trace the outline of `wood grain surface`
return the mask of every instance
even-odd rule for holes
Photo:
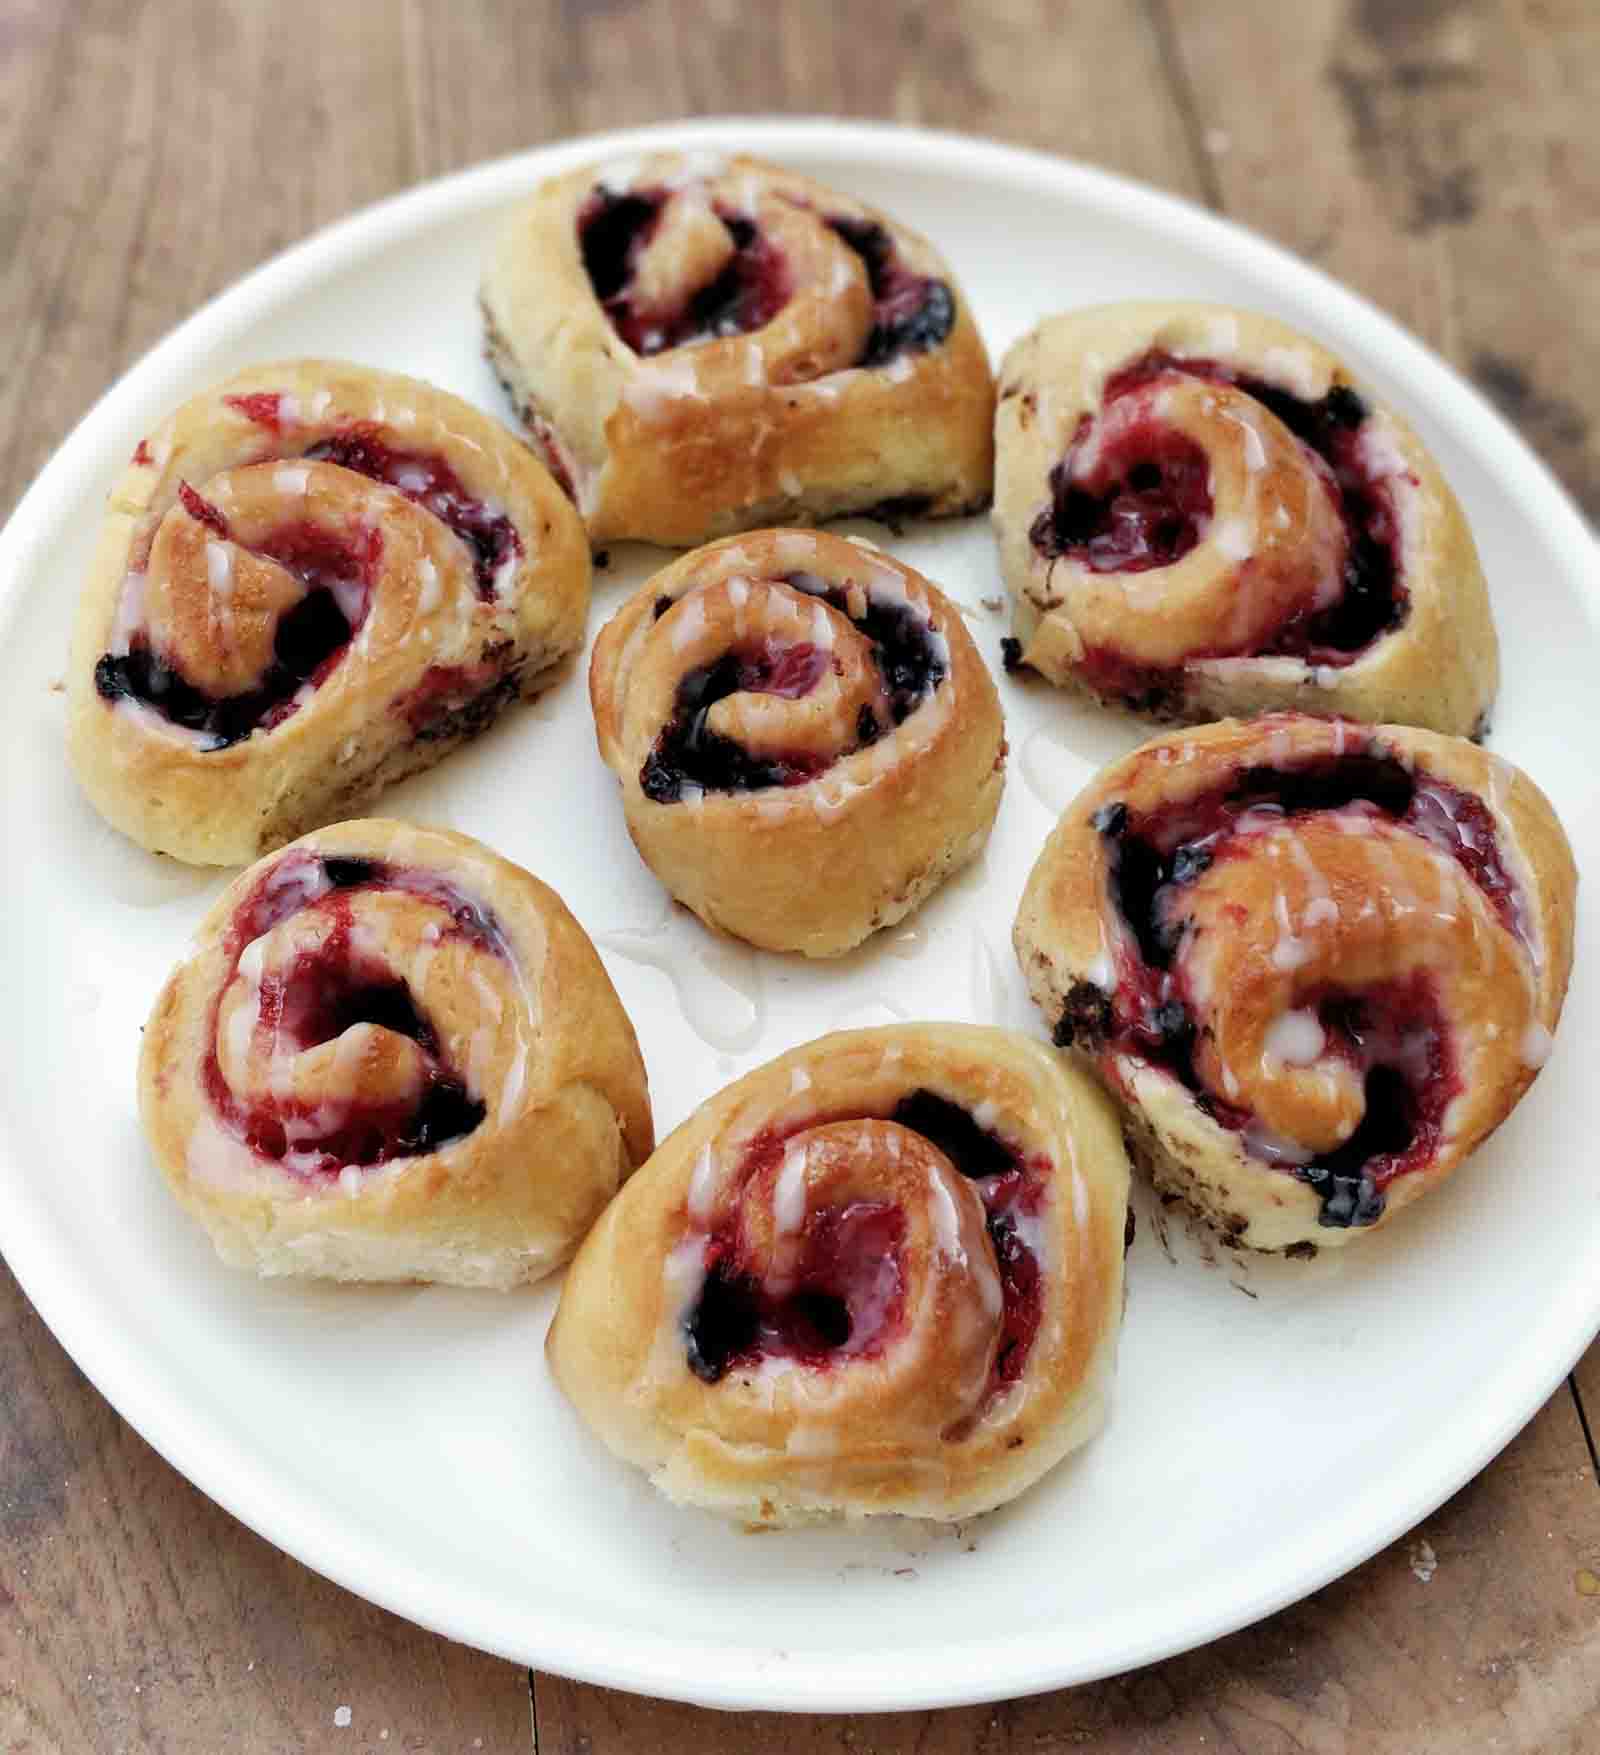
[[[711,112],[841,113],[957,128],[1066,153],[1146,179],[1250,223],[1359,288],[1437,346],[1506,410],[1590,514],[1600,516],[1600,11],[1591,0],[979,0],[972,4],[750,5],[747,0],[339,0],[0,0],[0,514],[103,389],[176,321],[278,248],[369,201],[479,159],[585,130]],[[328,1584],[254,1537],[181,1480],[100,1401],[0,1270],[0,1751],[41,1755],[107,1751],[613,1751],[1095,1751],[1446,1755],[1600,1751],[1600,1484],[1582,1402],[1600,1415],[1600,1348],[1497,1462],[1411,1536],[1297,1608],[1200,1651],[1106,1683],[997,1707],[880,1718],[720,1716],[528,1674],[415,1629]]]

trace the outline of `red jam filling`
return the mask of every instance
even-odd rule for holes
[[[1219,1125],[1245,1133],[1248,1148],[1308,1182],[1323,1197],[1322,1223],[1330,1226],[1369,1225],[1383,1212],[1383,1191],[1394,1176],[1425,1163],[1438,1144],[1444,1111],[1461,1086],[1447,1022],[1427,979],[1357,993],[1329,991],[1314,999],[1331,1052],[1342,1056],[1363,1073],[1367,1112],[1355,1135],[1335,1152],[1305,1164],[1292,1164],[1252,1130],[1250,1115],[1202,1085],[1195,1064],[1196,1023],[1176,958],[1187,928],[1184,888],[1219,859],[1236,856],[1281,820],[1326,811],[1384,819],[1420,834],[1456,860],[1513,933],[1527,941],[1524,902],[1502,859],[1492,815],[1482,801],[1436,777],[1413,771],[1372,743],[1361,750],[1286,766],[1245,768],[1230,784],[1135,819],[1120,801],[1101,807],[1092,822],[1113,848],[1110,891],[1138,950],[1122,957],[1113,995],[1086,981],[1074,985],[1054,1034],[1058,1044],[1136,1055],[1178,1077]]]
[[[485,602],[495,599],[497,578],[503,566],[524,554],[523,544],[509,516],[492,510],[471,494],[447,462],[437,454],[394,449],[381,436],[381,427],[361,422],[313,446],[303,455],[311,461],[328,461],[395,488],[444,523],[464,544],[472,556],[478,596]]]
[[[1404,619],[1409,598],[1401,575],[1399,529],[1389,481],[1374,475],[1359,443],[1369,409],[1350,387],[1336,384],[1321,399],[1309,400],[1217,361],[1174,356],[1158,348],[1140,357],[1106,379],[1103,409],[1168,377],[1183,376],[1233,386],[1255,399],[1281,421],[1320,464],[1346,530],[1347,546],[1341,597],[1327,609],[1295,616],[1254,655],[1290,655],[1316,666],[1341,667]],[[1074,480],[1073,463],[1087,431],[1081,426],[1065,459],[1050,472],[1051,502],[1029,533],[1036,550],[1047,556],[1070,554],[1105,572],[1172,564],[1153,556],[1171,550],[1176,560],[1193,545],[1199,501],[1190,469],[1169,463],[1156,449],[1159,425],[1152,420],[1142,442],[1119,446],[1117,480]],[[1140,672],[1133,688],[1174,689],[1178,678],[1157,679]],[[1119,536],[1111,508],[1121,502],[1125,521]],[[1128,547],[1130,563],[1118,564],[1118,546]],[[1144,531],[1156,533],[1152,544],[1140,540]]]
[[[616,193],[596,187],[580,211],[577,221],[580,247],[593,290],[623,342],[645,358],[676,347],[757,330],[773,320],[794,293],[785,259],[749,218],[720,207],[716,210],[735,247],[735,254],[715,279],[670,308],[640,308],[631,291],[638,256],[654,233],[671,192],[663,188]],[[869,368],[884,365],[901,353],[931,350],[946,340],[956,320],[955,296],[945,282],[915,273],[901,259],[887,230],[876,222],[836,215],[824,221],[863,261],[874,300],[874,322],[858,364]]]
[[[338,534],[305,520],[284,523],[249,549],[280,564],[304,586],[304,595],[278,618],[272,660],[255,688],[233,695],[216,695],[190,684],[169,657],[156,650],[143,633],[135,635],[126,654],[103,654],[95,668],[96,689],[104,700],[133,699],[152,708],[170,722],[208,737],[207,749],[222,749],[281,722],[295,710],[300,689],[319,686],[338,663],[367,614],[383,551],[383,538],[378,528],[362,526]],[[188,514],[226,540],[231,538],[224,514],[184,482],[178,492]]]
[[[1079,459],[1092,440],[1093,418],[1084,415],[1065,460],[1052,474],[1053,506],[1034,526],[1033,545],[1048,556],[1066,555],[1093,571],[1107,573],[1137,572],[1173,565],[1194,548],[1212,511],[1209,462],[1201,447],[1151,414],[1119,429],[1115,438],[1103,444],[1092,470],[1082,469]]]
[[[737,1237],[718,1237],[707,1246],[707,1278],[686,1334],[689,1367],[705,1381],[716,1382],[730,1370],[753,1367],[764,1357],[792,1357],[816,1368],[830,1364],[833,1355],[846,1351],[854,1358],[878,1355],[904,1318],[899,1253],[905,1220],[898,1208],[885,1203],[860,1201],[816,1210],[808,1216],[793,1288],[777,1298],[744,1266]]]
[[[280,434],[283,426],[282,413],[282,395],[278,392],[256,392],[244,394],[224,396],[224,402],[253,423],[264,427],[275,435]]]
[[[830,653],[810,643],[787,644],[774,639],[768,639],[741,662],[736,692],[762,693],[793,700],[804,698],[832,668]]]
[[[804,784],[831,764],[810,752],[757,756],[708,728],[707,715],[716,702],[743,690],[798,699],[810,692],[832,663],[828,654],[808,643],[786,644],[770,639],[746,651],[738,651],[686,673],[678,686],[673,715],[658,737],[640,772],[640,785],[648,797],[661,804],[681,801],[686,784],[707,791],[745,791]],[[943,680],[948,666],[930,638],[935,629],[907,604],[867,597],[865,610],[851,616],[847,585],[829,585],[815,575],[797,572],[783,582],[829,603],[866,635],[889,696],[892,725],[898,726]],[[837,760],[875,741],[886,730],[870,708],[862,708],[853,749],[839,752]],[[655,603],[656,620],[671,610],[674,600],[665,596]]]
[[[225,942],[230,967],[213,1006],[210,1034],[214,1044],[221,998],[247,945],[304,907],[319,909],[332,923],[318,948],[261,982],[256,1031],[298,1052],[336,1039],[355,1024],[370,1023],[415,1041],[428,1062],[421,1093],[413,1102],[387,1103],[350,1100],[309,1105],[288,1096],[241,1101],[224,1077],[214,1047],[203,1068],[209,1098],[224,1124],[256,1153],[308,1178],[336,1175],[347,1166],[368,1166],[431,1151],[474,1130],[487,1111],[441,1052],[436,1033],[406,984],[386,964],[353,948],[351,895],[358,890],[402,889],[424,898],[442,910],[441,937],[461,936],[493,955],[506,955],[504,942],[492,917],[434,874],[360,858],[324,858],[304,852],[288,854],[266,871],[236,911]]]
[[[621,340],[644,358],[689,344],[751,332],[767,325],[787,303],[793,291],[784,259],[752,221],[719,207],[716,211],[734,246],[734,254],[716,277],[671,307],[638,307],[631,289],[638,254],[653,234],[671,193],[663,188],[618,195],[597,186],[577,218],[580,247],[593,289]]]
[[[793,1357],[818,1370],[833,1367],[843,1358],[876,1355],[892,1340],[903,1319],[903,1286],[898,1254],[904,1235],[904,1214],[887,1202],[856,1202],[816,1210],[806,1220],[802,1258],[793,1286],[775,1298],[751,1270],[735,1223],[707,1237],[706,1282],[684,1325],[689,1368],[706,1382],[715,1383],[730,1371],[755,1368],[764,1357]],[[887,1118],[926,1137],[979,1189],[1000,1272],[1003,1299],[1001,1340],[988,1392],[991,1397],[1021,1376],[1041,1321],[1043,1290],[1038,1261],[1023,1238],[1019,1220],[1039,1214],[1046,1198],[1049,1163],[1021,1160],[1013,1149],[960,1105],[921,1088],[898,1103]],[[769,1129],[752,1141],[740,1169],[741,1186],[778,1161],[787,1135]]]
[[[383,436],[384,428],[376,422],[357,422],[349,425],[300,454],[312,461],[327,461],[393,487],[437,517],[465,544],[472,556],[479,598],[491,602],[496,595],[496,576],[507,561],[521,557],[524,547],[511,520],[473,496],[447,462],[435,453],[395,449]],[[223,398],[240,413],[278,438],[284,429],[281,392],[261,392]]]

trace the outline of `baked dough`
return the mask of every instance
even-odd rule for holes
[[[1121,1311],[1129,1170],[1113,1109],[1092,1081],[1041,1046],[1008,1031],[951,1024],[918,1024],[832,1034],[785,1054],[719,1093],[676,1130],[602,1216],[570,1269],[546,1347],[553,1374],[584,1420],[617,1455],[642,1468],[670,1499],[761,1524],[782,1524],[842,1511],[962,1519],[1015,1497],[1100,1429],[1107,1411]]]
[[[1283,714],[1158,738],[1108,768],[1069,806],[1034,867],[1016,920],[1015,947],[1034,997],[1061,1043],[1093,1064],[1125,1108],[1134,1140],[1160,1188],[1178,1193],[1233,1241],[1261,1250],[1345,1244],[1383,1223],[1446,1178],[1509,1115],[1549,1053],[1571,966],[1576,875],[1568,842],[1546,798],[1519,769],[1467,741],[1398,726],[1368,726]]]
[[[633,1030],[592,945],[556,893],[525,871],[465,836],[373,819],[333,825],[308,836],[243,872],[205,917],[192,952],[165,983],[144,1033],[139,1073],[141,1115],[152,1150],[179,1202],[206,1228],[224,1261],[265,1274],[507,1287],[537,1278],[566,1259],[619,1184],[654,1144],[645,1073]]]
[[[499,238],[481,290],[489,356],[535,442],[571,488],[594,542],[631,538],[687,547],[735,530],[870,510],[947,516],[986,506],[992,489],[994,387],[982,341],[950,269],[928,242],[878,211],[803,176],[750,158],[697,153],[658,153],[575,171],[540,187]]]
[[[764,948],[833,957],[910,912],[987,841],[1004,784],[1004,728],[995,686],[955,607],[914,569],[857,539],[803,530],[776,530],[723,540],[682,557],[648,581],[600,632],[591,659],[590,688],[600,752],[621,783],[627,825],[641,856],[674,896],[714,926]]]
[[[572,509],[536,457],[500,425],[459,399],[412,379],[344,363],[301,361],[254,367],[186,403],[139,445],[111,499],[78,610],[69,681],[69,752],[81,785],[100,814],[143,846],[195,863],[241,864],[315,826],[355,812],[393,781],[429,766],[490,723],[508,702],[536,694],[583,641],[591,573],[587,545]]]
[[[1163,720],[1198,721],[1277,708],[1409,724],[1481,738],[1498,684],[1498,648],[1483,577],[1463,512],[1421,441],[1398,415],[1358,389],[1334,355],[1281,323],[1246,311],[1200,304],[1128,303],[1051,317],[1011,349],[1002,366],[994,520],[1015,617],[1010,659],[1093,698]]]

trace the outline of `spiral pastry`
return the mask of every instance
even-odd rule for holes
[[[1483,577],[1462,511],[1421,442],[1402,420],[1354,387],[1344,366],[1318,345],[1269,318],[1216,306],[1136,302],[1053,317],[1014,346],[1003,363],[994,518],[1015,619],[1007,657],[1096,699],[1164,720],[1196,721],[1274,709],[1415,724],[1445,733],[1481,737],[1498,683],[1498,649]]]
[[[648,1155],[654,1142],[644,1069],[632,1028],[590,942],[557,895],[527,872],[466,837],[376,819],[328,826],[260,862],[236,879],[203,921],[193,950],[164,985],[144,1033],[139,1075],[142,1123],[177,1200],[204,1225],[223,1260],[264,1274],[505,1287],[535,1279],[566,1259],[622,1180]]]
[[[197,863],[240,863],[367,802],[389,783],[428,766],[488,725],[507,702],[536,693],[584,639],[590,559],[578,519],[543,467],[506,429],[460,400],[412,379],[351,365],[304,361],[253,368],[185,404],[140,445],[114,492],[77,615],[70,683],[69,753],[88,798],[113,825],[148,848]]]
[[[1020,1493],[1101,1428],[1107,1409],[1121,1309],[1129,1169],[1113,1109],[1091,1082],[1027,1039],[999,1029],[927,1024],[836,1033],[791,1051],[726,1088],[677,1129],[602,1216],[570,1269],[546,1347],[553,1374],[590,1428],[673,1500],[760,1523],[789,1523],[828,1513],[894,1513],[951,1520],[985,1511]]]
[[[591,659],[590,688],[601,755],[621,781],[627,826],[643,859],[676,898],[714,926],[764,948],[833,957],[910,912],[985,844],[1003,789],[1004,726],[993,681],[954,607],[920,573],[860,541],[800,529],[728,538],[683,557],[651,579],[602,629]]]
[[[595,543],[626,537],[686,547],[735,530],[872,509],[943,516],[987,505],[992,487],[994,382],[972,316],[946,265],[929,243],[874,209],[794,173],[748,158],[666,152],[578,171],[543,185],[503,232],[481,290],[489,356],[535,442],[572,491]]]
[[[1569,978],[1576,879],[1569,845],[1548,801],[1520,770],[1464,741],[1421,731],[1283,714],[1155,740],[1105,770],[1067,810],[1036,863],[1016,919],[1015,946],[1034,996],[1062,1044],[1089,1058],[1121,1101],[1157,1185],[1183,1197],[1231,1240],[1262,1250],[1344,1243],[1438,1185],[1512,1110],[1548,1054]]]

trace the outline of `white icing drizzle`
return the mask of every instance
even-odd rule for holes
[[[707,625],[704,600],[699,594],[693,592],[680,600],[672,613],[671,644],[674,652],[681,652],[687,649],[699,639]]]
[[[129,652],[133,636],[143,628],[144,620],[146,574],[142,572],[131,571],[125,575],[119,595],[109,645],[112,655],[121,656]]]
[[[1263,373],[1266,378],[1288,389],[1305,401],[1316,401],[1319,388],[1319,376],[1315,362],[1311,355],[1302,349],[1278,346],[1265,349],[1262,358]]]
[[[1211,531],[1210,540],[1213,547],[1228,560],[1238,561],[1248,559],[1253,550],[1252,532],[1247,521],[1240,517],[1217,522]],[[1244,600],[1241,592],[1241,611],[1248,610],[1249,606]]]
[[[274,470],[273,483],[275,491],[282,494],[300,496],[305,495],[308,490],[310,474],[309,468],[302,466],[280,466]]]
[[[1524,1065],[1531,1069],[1537,1070],[1545,1064],[1553,1048],[1553,1036],[1543,1023],[1536,1019],[1527,1026],[1519,1045],[1519,1055]]]
[[[1274,968],[1284,972],[1291,972],[1303,966],[1312,956],[1312,948],[1294,934],[1285,893],[1281,889],[1275,893],[1274,910],[1280,929],[1280,935],[1271,953],[1270,960]]]
[[[348,623],[354,626],[361,617],[361,613],[366,600],[366,588],[359,579],[343,579],[332,582],[330,589],[337,605]]]
[[[774,1225],[779,1239],[796,1235],[803,1229],[807,1207],[807,1152],[803,1145],[791,1143],[785,1151],[774,1187],[773,1200]]]
[[[625,401],[641,418],[649,420],[665,412],[673,403],[686,400],[703,400],[706,395],[699,382],[697,363],[689,349],[679,349],[657,356],[629,380],[625,393]]]
[[[702,1227],[708,1227],[715,1214],[717,1171],[716,1159],[710,1145],[704,1147],[691,1175],[687,1198],[686,1209],[691,1220]]]
[[[928,1174],[930,1216],[940,1253],[953,1264],[964,1267],[968,1260],[961,1238],[960,1223],[953,1196],[936,1166],[930,1166]]]
[[[519,1039],[517,1047],[510,1060],[502,1086],[497,1115],[498,1125],[505,1126],[516,1112],[525,1085],[528,1055],[527,1043]]]
[[[226,602],[231,599],[233,582],[231,549],[226,543],[207,538],[205,545],[205,552],[208,584],[213,595],[213,602]]]
[[[418,572],[419,588],[417,602],[417,612],[422,615],[431,614],[438,606],[441,595],[440,578],[436,567],[430,557],[424,556],[419,563]]]
[[[1307,1066],[1320,1058],[1326,1047],[1326,1035],[1316,1012],[1307,1008],[1284,1012],[1275,1018],[1266,1033],[1263,1044],[1264,1055],[1269,1061],[1292,1066]]]
[[[1271,1163],[1298,1166],[1310,1163],[1316,1155],[1313,1150],[1275,1133],[1258,1120],[1252,1120],[1244,1131],[1243,1141],[1246,1151]]]

